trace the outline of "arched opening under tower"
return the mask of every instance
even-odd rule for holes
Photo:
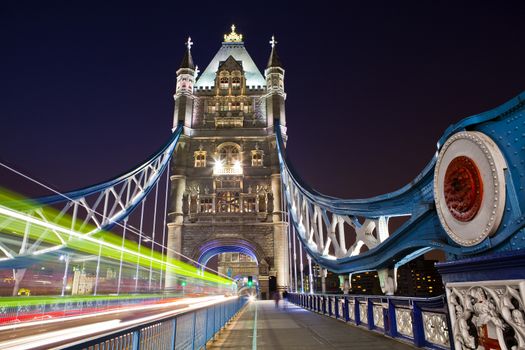
[[[233,279],[237,283],[239,294],[248,295],[258,295],[261,299],[265,299],[269,298],[268,271],[268,265],[265,258],[253,243],[243,240],[239,240],[224,242],[220,240],[214,240],[205,244],[200,247],[196,260],[201,264],[209,268],[215,269],[221,274]]]

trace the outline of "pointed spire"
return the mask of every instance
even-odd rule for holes
[[[272,49],[268,63],[267,68],[275,67],[279,67],[282,68],[282,64],[276,50],[276,46],[277,42],[274,37],[273,34],[270,42],[269,42],[272,48]]]
[[[191,54],[191,47],[193,44],[192,40],[191,42],[191,37],[188,37],[186,44],[187,49],[184,57],[179,68],[195,69],[195,68]]]

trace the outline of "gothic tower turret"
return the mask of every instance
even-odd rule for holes
[[[250,276],[257,285],[261,299],[268,299],[277,291],[284,291],[289,284],[288,227],[285,209],[281,203],[281,182],[279,160],[275,143],[274,118],[278,119],[283,133],[285,128],[284,109],[283,69],[273,46],[265,78],[246,49],[243,35],[236,32],[236,27],[232,24],[231,32],[225,35],[219,49],[202,73],[197,76],[190,54],[191,40],[181,67],[177,72],[177,90],[175,96],[175,122],[184,121],[185,129],[172,159],[170,169],[170,204],[168,216],[168,257],[179,259],[178,252],[205,265],[216,255],[218,271],[241,282]],[[166,288],[180,291],[181,283],[176,274],[168,273],[166,277]]]
[[[267,116],[268,126],[273,125],[273,119],[279,119],[281,127],[283,128],[283,134],[286,130],[285,104],[286,94],[284,90],[284,75],[285,71],[279,58],[276,49],[277,42],[273,35],[270,42],[272,49],[266,70],[265,71],[265,75],[267,87],[266,102]]]
[[[194,97],[193,92],[195,77],[195,68],[191,54],[191,46],[194,44],[189,36],[186,44],[187,48],[185,55],[177,72],[176,71],[177,77],[176,91],[174,95],[175,102],[174,119],[174,123],[173,127],[175,128],[179,122],[183,122],[185,127],[190,128],[192,123],[193,105]]]

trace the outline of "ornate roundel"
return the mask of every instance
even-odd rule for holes
[[[481,206],[483,190],[483,183],[478,168],[473,160],[465,156],[460,156],[453,159],[449,164],[445,174],[443,192],[444,190],[445,203],[453,217],[458,220],[464,222],[468,222],[472,220],[479,210]]]
[[[478,244],[488,236],[495,233],[501,221],[505,203],[505,184],[504,171],[506,164],[503,155],[495,143],[485,134],[478,132],[459,132],[448,139],[443,146],[438,156],[435,169],[434,180],[434,196],[438,215],[441,223],[448,235],[457,243],[464,246],[472,246]]]

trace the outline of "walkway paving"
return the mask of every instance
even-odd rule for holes
[[[414,347],[366,330],[346,324],[340,321],[305,310],[290,303],[285,305],[281,302],[280,308],[275,309],[273,301],[258,301],[252,303],[243,310],[238,318],[222,332],[216,341],[211,344],[207,349],[300,349],[304,350],[313,349],[330,349],[403,350],[414,349]]]

